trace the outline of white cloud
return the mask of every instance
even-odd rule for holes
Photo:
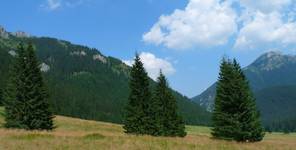
[[[61,7],[62,6],[61,1],[62,0],[46,0],[46,3],[40,6],[48,10],[55,10]]]
[[[177,9],[170,15],[162,15],[156,23],[152,27],[149,32],[145,33],[143,37],[144,42],[156,45],[162,45],[171,49],[189,49],[201,47],[206,48],[229,44],[230,44],[229,39],[236,41],[234,45],[230,45],[236,50],[252,50],[281,49],[290,49],[296,46],[296,0],[214,0],[189,0],[188,5],[183,10]]]
[[[160,68],[165,75],[170,75],[175,73],[176,71],[173,66],[170,62],[164,59],[158,58],[153,54],[148,52],[141,52],[139,56],[144,65],[144,67],[148,73],[149,77],[150,77],[154,80],[156,80],[159,74]],[[134,62],[133,60],[124,60],[123,62],[131,67]]]
[[[72,8],[76,7],[90,1],[91,0],[46,0],[46,2],[40,6],[41,8],[51,11],[53,11],[63,7],[67,7]]]
[[[246,50],[271,49],[269,48],[283,48],[288,49],[292,46],[296,46],[296,22],[292,22],[288,21],[287,22],[283,21],[281,13],[274,12],[267,14],[261,12],[257,12],[253,17],[253,19],[247,22],[242,28],[239,33],[234,46],[235,49]]]
[[[190,0],[188,4],[184,10],[177,9],[170,15],[163,15],[159,18],[158,22],[154,24],[150,31],[143,35],[143,40],[147,43],[158,45],[163,45],[169,48],[176,49],[184,49],[198,47],[209,47],[226,44],[230,36],[231,36],[237,32],[237,27],[236,20],[237,16],[235,12],[231,7],[231,3],[227,1],[213,0]]]

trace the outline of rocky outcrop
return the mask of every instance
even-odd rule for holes
[[[27,33],[22,31],[18,31],[13,33],[11,33],[15,36],[21,38],[26,38],[31,36]]]
[[[44,63],[42,63],[40,67],[40,70],[43,72],[48,72],[50,70],[50,66]]]
[[[93,56],[93,60],[98,60],[102,62],[103,63],[107,63],[107,61],[105,57],[99,54]]]
[[[86,56],[88,54],[84,51],[74,51],[69,54],[72,56],[74,55],[79,56]]]
[[[6,38],[9,38],[9,34],[5,29],[4,27],[0,26],[0,37],[8,39]]]

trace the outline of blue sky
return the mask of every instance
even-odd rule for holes
[[[237,58],[243,67],[249,64],[262,54],[271,50],[281,51],[285,53],[295,54],[296,38],[296,0],[269,0],[267,4],[265,0],[2,0],[0,7],[0,25],[4,26],[8,31],[16,31],[21,30],[37,36],[47,36],[67,40],[73,43],[85,45],[99,49],[103,54],[119,58],[128,64],[132,63],[135,51],[140,53],[149,74],[153,79],[157,76],[157,72],[161,68],[168,77],[171,86],[185,95],[191,97],[197,95],[216,81],[219,69],[219,62],[224,55]]]

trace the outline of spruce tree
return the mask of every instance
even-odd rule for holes
[[[154,129],[153,135],[160,136],[177,136],[184,137],[186,134],[185,129],[185,125],[181,117],[181,116],[178,115],[177,110],[177,103],[169,87],[167,80],[160,70],[160,75],[157,80],[157,84],[155,90],[151,109],[152,109]]]
[[[25,124],[30,128],[28,129],[43,129],[50,130],[54,128],[53,123],[53,119],[54,117],[48,99],[48,95],[43,78],[40,68],[40,63],[39,63],[37,58],[32,44],[29,44],[28,48],[27,49],[27,66],[26,70],[27,75],[26,86],[27,93],[26,97],[27,107],[25,107],[27,110],[27,115],[26,120],[24,120]]]
[[[233,125],[231,124],[230,115],[232,114],[227,114],[227,109],[226,104],[230,99],[230,94],[232,93],[230,85],[230,81],[232,80],[230,76],[232,71],[230,62],[224,58],[223,59],[220,68],[219,78],[216,89],[216,94],[212,119],[213,123],[212,135],[215,137],[222,138],[231,139],[232,132],[233,130]]]
[[[53,117],[54,117],[49,105],[48,98],[43,79],[40,69],[40,65],[38,61],[32,44],[29,44],[26,51],[21,44],[18,52],[19,52],[14,64],[11,69],[11,76],[7,87],[5,99],[6,121],[6,127],[15,128],[20,128],[30,130],[49,130],[53,129]]]
[[[247,79],[244,75],[242,70],[236,60],[232,61],[228,59],[223,58],[220,68],[219,79],[217,84],[217,88],[214,108],[213,115],[213,128],[212,135],[215,137],[225,139],[240,141],[248,141],[253,142],[262,140],[264,134],[260,119],[260,115],[257,110],[255,100],[249,87]]]
[[[3,102],[5,109],[5,127],[10,128],[23,128],[23,127],[20,121],[21,114],[21,103],[19,103],[20,93],[20,89],[22,85],[20,81],[20,77],[24,71],[25,69],[24,64],[25,64],[24,60],[25,56],[25,51],[24,46],[21,42],[18,46],[17,54],[14,59],[12,64],[9,69],[9,78],[3,96]]]
[[[256,106],[256,101],[253,95],[249,86],[248,80],[246,78],[240,66],[234,58],[233,63],[234,71],[238,79],[237,81],[238,87],[236,95],[236,106],[236,111],[238,114],[238,121],[240,125],[239,129],[234,138],[237,141],[248,141],[253,142],[262,140],[264,136],[264,130],[261,123],[260,114]]]
[[[152,126],[151,118],[150,113],[151,115],[150,109],[151,93],[149,83],[149,78],[146,71],[145,70],[138,54],[137,53],[134,61],[135,61],[132,67],[130,74],[130,80],[129,82],[130,92],[127,105],[125,111],[124,121],[124,125],[123,127],[126,133],[137,134],[151,134],[152,132]]]

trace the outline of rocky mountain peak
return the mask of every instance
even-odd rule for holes
[[[3,38],[8,39],[9,37],[9,35],[15,36],[21,38],[26,38],[30,37],[30,34],[27,33],[23,31],[10,32],[6,31],[6,29],[2,26],[0,24],[0,37]]]
[[[0,37],[4,38],[8,38],[9,36],[8,32],[5,30],[5,28],[0,25]]]
[[[279,51],[270,51],[272,52],[268,52],[262,55],[253,63],[248,67],[246,68],[250,69],[254,67],[260,70],[266,71],[270,71],[274,69],[279,68],[285,64],[290,63],[296,63],[296,56],[292,55],[286,55]]]
[[[18,31],[11,34],[15,36],[17,37],[22,38],[30,37],[31,36],[27,33],[23,31]]]

